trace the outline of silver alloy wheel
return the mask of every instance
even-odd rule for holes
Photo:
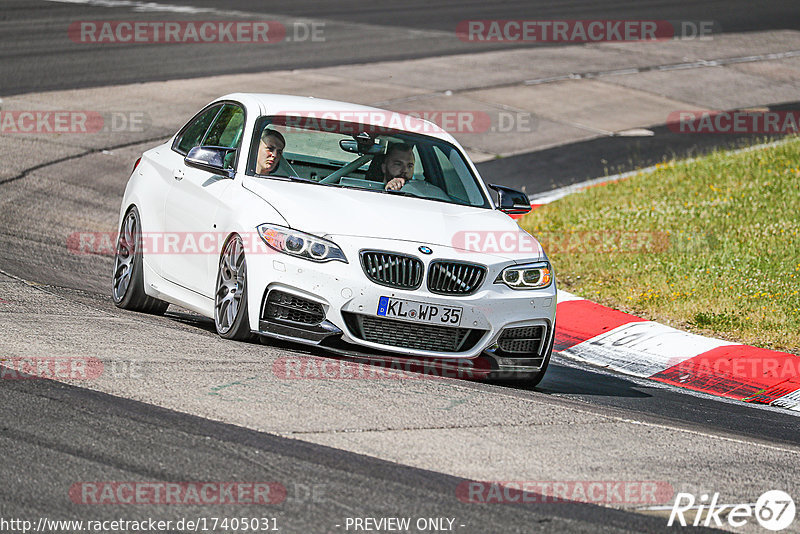
[[[219,271],[217,279],[217,288],[215,296],[215,319],[217,330],[220,334],[227,334],[233,326],[239,313],[245,288],[246,266],[243,244],[240,237],[236,236],[228,242],[220,259]]]
[[[124,219],[117,243],[112,290],[115,302],[120,302],[125,296],[131,283],[134,266],[134,262],[139,232],[139,224],[136,212],[131,209]]]

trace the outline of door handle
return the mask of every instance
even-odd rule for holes
[[[177,168],[175,169],[174,170],[173,175],[174,179],[179,181],[183,179],[184,175],[184,173],[183,169]]]

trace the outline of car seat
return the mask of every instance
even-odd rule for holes
[[[384,160],[385,156],[384,154],[376,154],[373,158],[365,174],[365,179],[373,181],[383,182],[383,172],[381,166]]]

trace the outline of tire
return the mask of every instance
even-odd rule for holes
[[[553,352],[555,339],[554,330],[553,330],[543,362],[542,366],[537,372],[521,372],[518,376],[503,378],[495,381],[497,384],[513,386],[535,387],[541,382],[545,375]]]
[[[217,279],[215,289],[214,320],[217,333],[223,338],[241,341],[248,341],[255,338],[250,330],[248,311],[247,286],[246,274],[247,270],[243,244],[240,236],[234,235],[226,244],[220,257]]]
[[[143,271],[143,259],[141,247],[141,219],[137,209],[134,205],[126,214],[122,222],[117,242],[112,280],[112,299],[117,307],[128,310],[161,315],[167,310],[168,303],[147,295],[144,290]]]
[[[545,376],[553,352],[555,341],[555,323],[554,323],[549,342],[549,346],[541,368],[539,371],[531,375],[524,380],[527,386],[533,387],[539,384]]]
[[[537,386],[541,382],[544,377],[548,367],[551,357],[553,349],[553,343],[551,343],[547,353],[543,361],[543,365],[539,371],[525,378],[524,381],[525,385],[532,387]]]

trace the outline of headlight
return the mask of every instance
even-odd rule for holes
[[[277,251],[293,256],[316,262],[339,261],[348,262],[342,250],[333,242],[310,234],[271,224],[261,224],[257,229],[259,236],[269,247]]]
[[[549,286],[553,279],[553,274],[549,262],[539,262],[525,265],[516,265],[508,267],[501,272],[496,279],[494,283],[502,283],[513,289],[540,289]]]

